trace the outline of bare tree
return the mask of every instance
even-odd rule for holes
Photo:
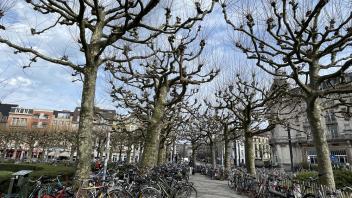
[[[115,98],[116,101],[122,103],[124,106],[135,109],[145,115],[148,124],[142,159],[140,166],[145,169],[152,168],[157,161],[157,152],[162,126],[162,121],[167,109],[170,108],[180,102],[188,91],[187,90],[190,85],[199,85],[213,80],[219,71],[217,69],[213,69],[207,72],[204,64],[196,59],[200,57],[205,45],[205,41],[199,38],[200,27],[193,31],[189,30],[183,35],[180,33],[171,35],[167,38],[167,42],[159,49],[152,44],[148,46],[156,54],[148,59],[139,62],[139,64],[131,62],[126,66],[118,65],[107,65],[107,69],[110,70],[114,78],[119,81],[111,81],[113,90],[111,95]],[[123,82],[126,86],[125,88],[114,85],[119,82]],[[197,49],[192,48],[195,44],[198,45]]]
[[[352,62],[352,57],[348,52],[351,48],[351,37],[352,33],[351,23],[352,15],[350,11],[351,5],[350,1],[336,1],[316,0],[312,1],[282,0],[271,0],[258,7],[254,10],[245,10],[243,18],[244,20],[237,24],[231,20],[226,7],[226,2],[222,4],[224,16],[227,23],[237,32],[241,34],[242,40],[236,42],[236,46],[250,59],[255,60],[258,67],[273,75],[279,75],[293,80],[296,85],[300,88],[299,94],[306,103],[306,110],[314,140],[317,155],[320,179],[321,183],[327,185],[328,187],[335,188],[335,184],[330,159],[330,155],[325,132],[322,125],[321,118],[321,98],[336,94],[340,94],[351,93],[352,90],[350,86],[334,86],[322,87],[323,83],[340,79],[340,83],[347,84],[351,80],[345,78],[346,74],[349,70]],[[283,72],[275,72],[279,70]]]
[[[194,124],[194,128],[198,129],[202,135],[206,144],[210,146],[209,147],[211,157],[211,161],[212,167],[216,167],[217,162],[216,161],[216,147],[217,143],[221,141],[221,133],[223,129],[221,128],[223,127],[219,121],[220,120],[216,118],[216,112],[208,108],[206,108],[204,112],[199,112],[195,118],[197,119],[192,123]]]
[[[4,30],[5,28],[5,27],[2,23],[1,19],[5,17],[4,16],[10,11],[10,9],[14,6],[15,2],[10,0],[2,0],[0,3],[0,30]]]
[[[245,141],[245,155],[247,172],[252,175],[256,175],[255,166],[255,158],[253,136],[268,132],[274,128],[277,123],[276,117],[271,110],[273,104],[272,100],[279,99],[281,95],[280,89],[273,90],[261,83],[256,76],[254,72],[249,76],[237,74],[234,83],[216,92],[216,100],[212,106],[217,109],[229,109],[235,116],[234,124],[235,126],[233,130],[240,129],[243,133]]]
[[[177,16],[176,19],[171,16],[172,8],[168,5],[165,10],[165,15],[158,15],[164,18],[162,23],[156,25],[144,23],[147,15],[157,7],[159,0],[153,0],[145,1],[139,0],[133,1],[85,0],[73,1],[51,0],[27,0],[28,5],[32,7],[33,11],[47,17],[48,21],[53,19],[53,23],[41,29],[35,28],[31,28],[31,35],[38,37],[45,36],[46,33],[66,26],[77,31],[78,38],[73,42],[79,45],[77,52],[85,58],[82,62],[76,61],[65,53],[57,57],[47,54],[43,50],[30,46],[24,44],[20,44],[13,40],[0,36],[0,42],[16,50],[16,53],[25,53],[31,56],[29,64],[23,67],[29,67],[39,59],[71,68],[74,72],[74,75],[79,75],[83,81],[83,87],[81,105],[79,131],[78,165],[77,167],[76,176],[81,179],[88,177],[90,172],[90,165],[92,149],[92,125],[94,110],[94,99],[97,75],[99,67],[108,61],[119,63],[126,61],[125,57],[120,58],[119,54],[124,51],[124,43],[131,43],[143,44],[163,33],[174,32],[182,28],[186,28],[197,20],[200,20],[210,11],[203,8],[200,3],[196,3],[194,9],[202,12],[193,12],[193,16],[183,19]],[[147,55],[135,53],[135,56],[128,57],[129,60],[145,57]],[[6,29],[5,26],[0,29]]]

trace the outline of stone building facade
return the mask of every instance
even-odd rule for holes
[[[285,126],[277,125],[271,132],[270,144],[272,148],[273,160],[273,164],[279,165],[289,170],[291,166],[291,160],[294,167],[298,167],[308,165],[317,164],[317,156],[310,129],[310,125],[305,111],[307,106],[303,100],[297,99],[296,101],[285,104],[286,106],[281,113],[283,118],[287,119]],[[321,117],[322,125],[325,131],[330,151],[330,158],[333,165],[343,165],[347,163],[352,163],[352,132],[351,115],[348,108],[338,105],[337,99],[334,100],[320,99],[322,106],[322,113]],[[339,87],[339,79],[323,83],[322,88],[323,90],[325,86],[330,86]],[[352,96],[344,94],[343,98],[347,103],[352,103]],[[292,93],[300,92],[299,87],[290,89]],[[352,80],[352,74],[348,74],[344,78],[350,81]],[[290,147],[292,150],[292,157],[290,153]],[[288,141],[291,140],[291,145]],[[342,99],[339,95],[338,98]]]

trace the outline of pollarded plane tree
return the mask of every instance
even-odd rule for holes
[[[18,41],[22,39],[13,38],[13,34],[6,34],[10,30],[11,22],[5,23],[1,26],[0,43],[4,44],[11,48],[15,49],[15,54],[25,54],[30,56],[28,64],[23,67],[26,68],[42,60],[72,69],[74,76],[78,75],[83,80],[79,130],[78,164],[76,174],[79,179],[87,178],[91,172],[90,167],[92,148],[93,143],[92,136],[92,130],[94,110],[94,101],[97,75],[99,68],[107,62],[114,62],[118,63],[147,57],[148,53],[136,53],[127,60],[120,55],[123,50],[125,43],[135,43],[141,45],[147,43],[152,39],[163,33],[172,33],[184,28],[188,28],[197,21],[203,19],[213,8],[215,1],[206,9],[199,2],[195,2],[195,6],[189,9],[194,10],[182,18],[178,16],[173,16],[173,4],[166,5],[164,11],[160,11],[160,0],[150,0],[146,1],[138,0],[80,0],[74,1],[52,0],[26,0],[26,3],[32,8],[33,12],[27,14],[37,14],[45,19],[45,23],[29,30],[32,36],[25,35],[29,42],[22,43]],[[63,53],[58,55],[54,54],[46,53],[46,49],[37,45],[30,39],[38,40],[47,38],[48,34],[66,30],[68,28],[74,36],[71,47],[73,56]],[[156,15],[159,20],[144,20],[159,11],[162,13]]]
[[[143,149],[143,143],[145,139],[145,132],[146,126],[145,115],[139,111],[134,111],[125,115],[121,115],[117,116],[117,118],[114,122],[113,132],[111,138],[112,147],[116,148],[119,152],[119,159],[121,159],[123,149],[126,145],[127,149],[127,160],[130,160],[131,162],[135,162],[137,149],[137,147],[140,153]],[[125,107],[121,108],[125,110]],[[137,109],[131,109],[134,110],[139,110]],[[139,152],[139,156],[141,156],[140,154]]]
[[[217,142],[218,144],[221,140],[221,133],[223,129],[221,128],[223,127],[219,121],[220,120],[216,118],[216,112],[208,107],[204,107],[206,108],[203,112],[199,112],[199,113],[195,118],[197,119],[193,122],[203,136],[205,142],[209,147],[210,152],[211,156],[211,163],[212,167],[216,167],[217,162],[216,161],[216,150]]]
[[[3,126],[0,126],[0,146],[1,154],[0,159],[1,159],[5,158],[7,153],[6,154],[6,150],[8,149],[8,144],[9,144],[11,140],[11,136],[9,135],[11,135],[10,131],[7,127]]]
[[[226,21],[234,31],[238,33],[242,39],[235,44],[248,58],[254,60],[257,66],[270,74],[283,76],[292,80],[301,90],[298,94],[306,104],[306,111],[313,137],[314,144],[317,152],[318,167],[321,183],[331,188],[335,188],[335,183],[330,158],[330,154],[325,132],[322,123],[321,117],[322,111],[321,102],[321,98],[337,94],[344,94],[352,92],[351,86],[329,87],[322,86],[325,82],[343,78],[349,72],[352,61],[352,57],[350,54],[352,39],[352,14],[350,11],[352,4],[350,1],[338,0],[334,1],[322,0],[307,1],[301,0],[271,0],[259,5],[253,13],[249,8],[247,12],[243,12],[243,20],[233,19],[232,21],[225,2],[222,4],[224,16]],[[348,84],[350,80],[347,79],[339,83]],[[277,70],[285,71],[286,74],[276,72]]]
[[[255,166],[255,155],[253,140],[253,136],[262,134],[272,130],[278,122],[278,118],[276,114],[271,111],[272,107],[276,103],[272,101],[279,101],[282,93],[280,90],[281,86],[277,87],[274,91],[267,86],[257,78],[254,72],[251,75],[237,74],[233,83],[222,88],[215,93],[216,103],[212,104],[212,107],[218,109],[227,109],[233,113],[236,118],[235,128],[241,130],[245,141],[245,156],[246,166],[248,173],[254,176],[256,175]]]
[[[232,112],[227,109],[222,109],[220,110],[216,109],[215,112],[215,118],[222,126],[222,132],[220,135],[221,139],[224,143],[224,167],[226,171],[229,171],[231,167],[231,163],[230,158],[232,147],[232,141],[238,139],[241,135],[238,131],[238,122],[237,118]],[[207,102],[207,105],[211,108],[213,108],[211,104],[212,103]]]
[[[159,153],[161,158],[165,160],[167,156],[164,156],[164,152],[169,153],[171,145],[176,143],[176,141],[183,141],[188,139],[185,139],[185,133],[187,127],[188,121],[191,115],[189,112],[191,111],[195,112],[199,109],[200,105],[197,105],[197,100],[195,99],[192,103],[191,100],[198,91],[198,89],[196,88],[190,91],[189,93],[185,94],[180,102],[167,109],[163,120],[164,126],[161,133],[159,147]],[[159,157],[158,160],[159,163]]]
[[[188,100],[183,100],[181,104],[183,116],[184,116],[183,121],[184,122],[180,125],[180,129],[178,133],[179,139],[183,141],[187,141],[191,143],[192,149],[192,153],[191,160],[194,166],[196,161],[197,151],[198,150],[200,146],[204,145],[206,142],[204,134],[202,132],[202,126],[204,126],[199,123],[199,118],[201,118],[200,113],[201,104],[198,104],[197,100],[195,99],[194,101]]]
[[[167,108],[163,119],[162,122],[163,127],[162,127],[160,135],[159,146],[157,162],[158,165],[164,164],[166,161],[168,156],[166,155],[168,154],[170,150],[170,146],[176,141],[177,141],[178,133],[182,124],[184,116],[182,115],[181,106],[179,102],[178,104],[174,105],[170,108]]]
[[[218,70],[214,69],[208,70],[199,58],[205,46],[205,40],[199,38],[200,27],[195,30],[188,30],[171,35],[161,41],[164,46],[156,46],[153,44],[148,45],[150,50],[154,51],[155,55],[145,60],[141,61],[130,62],[126,65],[118,64],[119,65],[107,64],[106,69],[110,70],[115,81],[112,80],[112,95],[116,101],[122,103],[126,106],[144,112],[148,120],[148,124],[145,139],[143,156],[140,166],[145,169],[152,168],[157,161],[157,152],[162,125],[162,121],[167,109],[179,103],[187,92],[189,86],[199,85],[210,81],[218,74]],[[123,82],[125,87],[113,85],[119,82]],[[128,50],[124,53],[128,57]]]

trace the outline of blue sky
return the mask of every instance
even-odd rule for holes
[[[43,61],[39,61],[29,68],[22,69],[22,66],[28,63],[28,56],[14,54],[12,49],[0,44],[0,82],[5,81],[4,85],[0,86],[0,98],[2,98],[4,103],[14,103],[24,107],[52,109],[66,109],[71,110],[80,105],[81,91],[82,86],[80,82],[72,82],[72,70],[66,67],[51,64]],[[64,53],[77,62],[82,62],[82,54],[79,53],[76,45],[72,43],[72,39],[75,33],[72,29],[64,28],[57,28],[53,31],[33,38],[30,33],[30,27],[43,27],[51,22],[41,15],[34,13],[30,7],[23,1],[18,1],[15,6],[2,21],[7,26],[7,30],[0,32],[0,36],[5,37],[20,43],[31,43],[34,47],[42,50],[47,54],[56,55]],[[232,59],[241,55],[232,50],[232,46],[229,32],[223,19],[219,5],[216,10],[201,23],[205,26],[203,34],[207,42],[205,55],[211,64],[209,67],[217,66],[221,68],[221,73],[217,79],[208,85],[203,85],[200,94],[205,97],[210,94],[218,84],[229,78],[229,71],[233,69],[230,65],[224,65],[224,60]],[[96,104],[101,107],[106,108],[114,108],[108,93],[108,89],[106,83],[106,74],[102,71],[99,72],[96,94]]]

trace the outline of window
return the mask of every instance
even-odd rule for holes
[[[30,110],[30,109],[16,108],[15,111],[15,113],[28,114]]]
[[[299,116],[297,114],[295,117],[295,122],[298,123],[299,123]]]
[[[330,111],[329,110],[326,114],[325,119],[326,123],[335,123],[336,121],[336,117],[334,112]]]
[[[12,121],[11,125],[13,126],[17,126],[18,120],[20,119],[16,118],[13,118]]]
[[[118,156],[117,155],[113,155],[112,157],[112,161],[115,162],[119,161],[118,160]]]
[[[310,155],[312,156],[308,156],[309,162],[312,164],[317,164],[317,156],[315,155]]]
[[[310,126],[308,125],[303,125],[303,132],[304,130],[307,136],[307,140],[308,139],[311,137]]]
[[[68,113],[58,113],[58,116],[56,117],[63,119],[69,119],[70,118],[70,114]]]
[[[334,138],[338,137],[338,131],[337,124],[332,124],[334,125],[327,125],[327,130],[328,128],[329,136],[330,134],[332,138]]]
[[[27,119],[25,118],[13,118],[12,121],[12,126],[27,126]]]

